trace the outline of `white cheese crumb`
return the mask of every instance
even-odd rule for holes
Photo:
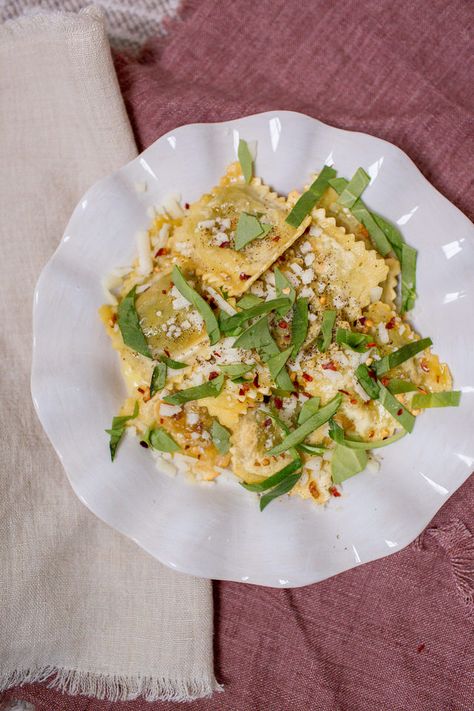
[[[170,227],[170,223],[164,223],[160,229],[158,234],[152,241],[154,249],[157,250],[163,248],[166,244],[168,240]]]
[[[354,379],[353,384],[354,389],[355,391],[364,402],[366,402],[370,400],[370,395],[369,397],[363,388],[362,388],[356,379]]]
[[[291,263],[290,267],[295,274],[299,276],[301,276],[302,275],[304,270],[302,268],[299,264],[295,263]]]
[[[311,283],[313,281],[314,277],[314,270],[311,268],[308,269],[303,271],[301,275],[301,279],[303,284],[307,285]]]
[[[172,417],[182,411],[182,407],[178,405],[171,405],[164,403],[160,403],[160,416],[165,417]]]
[[[153,266],[148,233],[141,231],[136,234],[136,238],[138,255],[138,273],[142,275],[148,275],[152,270]]]
[[[399,329],[398,328],[399,335],[401,335],[405,332],[406,328],[405,324],[400,324]]]
[[[379,301],[382,295],[383,291],[382,287],[378,286],[374,287],[370,290],[370,295],[371,303],[375,303],[375,302]]]
[[[185,319],[181,324],[181,328],[184,330],[188,330],[193,327],[192,326],[189,320]]]
[[[213,219],[208,219],[210,220],[204,220],[197,223],[197,228],[200,229],[211,229],[215,226],[215,222],[217,222]]]
[[[199,439],[200,435],[198,434],[200,433],[194,432],[191,433],[191,438],[192,440],[196,440]]]
[[[143,284],[139,286],[137,286],[136,291],[137,294],[143,293],[144,292],[150,288],[151,284]]]
[[[194,412],[190,411],[192,412],[187,412],[186,417],[187,424],[191,426],[198,424],[200,418],[198,413]]]
[[[319,457],[312,457],[306,462],[305,463],[305,468],[309,469],[312,473],[319,473],[321,469],[321,458]]]
[[[309,312],[308,316],[308,320],[311,322],[315,322],[317,319],[317,317],[315,313]]]
[[[185,242],[177,242],[175,245],[175,250],[184,256],[189,257],[192,253],[192,249],[191,245]]]
[[[344,299],[340,296],[338,295],[334,297],[333,302],[334,306],[338,309],[342,309],[344,307],[346,303]]]
[[[191,302],[188,301],[180,292],[174,284],[169,294],[173,297],[172,305],[174,310],[181,310],[190,306],[191,306]]]
[[[382,344],[386,344],[389,343],[389,336],[388,332],[384,323],[379,323],[377,327],[379,340]]]
[[[211,295],[221,310],[225,312],[230,315],[236,314],[237,312],[216,290],[209,286],[206,287],[207,292]]]
[[[184,215],[184,212],[180,204],[181,195],[177,194],[171,194],[165,197],[163,201],[163,207],[166,212],[170,217],[174,219],[178,219]]]
[[[308,253],[304,258],[304,262],[307,267],[311,265],[315,260],[315,255],[312,253]]]
[[[300,250],[302,254],[307,254],[312,251],[312,246],[310,242],[309,241],[304,241],[300,247]]]
[[[322,294],[325,290],[326,289],[326,285],[324,282],[320,282],[318,285],[317,290],[318,288],[318,293]]]

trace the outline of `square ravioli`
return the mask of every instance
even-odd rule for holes
[[[175,229],[170,245],[174,252],[191,260],[197,273],[205,283],[222,289],[230,295],[240,295],[304,232],[309,223],[309,215],[296,230],[285,221],[294,202],[276,194],[258,178],[253,178],[246,184],[239,163],[233,163],[228,169],[218,186],[191,205],[181,225]],[[240,249],[236,249],[237,226],[242,213],[257,219],[263,227],[261,234]]]

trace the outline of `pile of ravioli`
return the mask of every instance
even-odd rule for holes
[[[378,448],[405,435],[401,414],[411,417],[422,411],[411,406],[412,398],[451,390],[451,374],[428,347],[377,376],[377,362],[419,340],[396,301],[400,265],[394,250],[383,256],[375,250],[368,230],[352,211],[340,205],[338,192],[328,182],[318,194],[305,192],[307,212],[296,221],[288,218],[302,197],[295,191],[286,197],[275,194],[260,178],[252,176],[243,162],[231,164],[217,186],[193,204],[182,207],[176,202],[156,213],[150,230],[139,236],[139,256],[130,269],[116,273],[111,302],[101,308],[101,317],[119,357],[129,394],[110,430],[112,457],[126,427],[135,432],[141,445],[149,449],[167,472],[184,471],[199,481],[210,481],[229,470],[248,490],[260,492],[261,508],[282,495],[294,495],[323,504],[332,496],[341,496],[341,482],[367,467],[376,470]],[[360,378],[361,368],[379,390],[373,394]],[[246,222],[243,243],[236,249],[239,221]],[[391,398],[391,408],[380,394],[380,387]]]

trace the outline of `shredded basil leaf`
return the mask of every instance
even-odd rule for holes
[[[372,215],[362,201],[358,199],[351,209],[352,214],[365,226],[369,233],[374,248],[384,257],[391,251],[391,246],[384,233],[377,223]]]
[[[188,364],[181,362],[176,361],[163,355],[160,355],[160,360],[169,368],[178,370],[183,368],[188,367]]]
[[[226,332],[231,331],[239,327],[244,323],[255,317],[270,313],[272,311],[291,304],[288,298],[278,298],[265,302],[259,303],[247,309],[245,309],[231,316],[222,323],[222,330]]]
[[[328,186],[329,180],[336,176],[336,171],[329,166],[325,165],[314,182],[311,185],[307,191],[302,194],[290,212],[286,219],[287,223],[296,228],[300,226],[304,219],[312,210],[321,197]]]
[[[311,397],[304,403],[299,413],[297,421],[299,425],[304,423],[309,417],[313,415],[319,410],[320,402],[320,397]]]
[[[220,454],[224,455],[229,451],[230,445],[230,438],[231,434],[228,429],[221,425],[217,419],[214,419],[211,426],[211,434],[213,442]]]
[[[260,498],[260,511],[262,511],[275,499],[291,491],[300,478],[302,473],[301,471],[294,474],[287,476],[282,482]]]
[[[110,447],[111,460],[114,461],[118,445],[125,431],[125,425],[128,421],[137,417],[139,410],[139,406],[138,401],[135,401],[134,410],[131,415],[117,416],[113,418],[111,428],[104,431],[110,435],[109,449]]]
[[[301,468],[302,464],[301,459],[298,457],[274,474],[262,481],[257,483],[247,483],[241,482],[241,484],[246,490],[254,492],[263,492],[277,485],[289,475],[292,474]]]
[[[291,283],[278,267],[275,267],[274,271],[276,292],[278,297],[285,297],[289,299],[289,307],[283,307],[277,310],[278,315],[282,317],[286,315],[295,301],[296,297],[296,293],[295,289]]]
[[[320,334],[316,340],[315,344],[319,351],[324,353],[328,349],[330,344],[331,344],[333,328],[335,323],[337,314],[336,310],[324,310],[322,317],[322,321]]]
[[[340,195],[347,186],[349,182],[347,179],[341,177],[337,177],[329,180],[329,185]]]
[[[240,215],[237,225],[234,241],[234,249],[238,251],[244,248],[250,242],[257,238],[263,238],[269,233],[272,228],[272,225],[260,222],[258,218],[243,211]]]
[[[334,483],[339,484],[358,473],[364,470],[367,464],[368,459],[367,452],[363,450],[354,450],[340,444],[336,444],[333,453],[331,461],[331,467],[332,479]]]
[[[297,358],[296,357],[307,336],[309,322],[308,319],[308,300],[305,298],[299,298],[295,301],[293,316],[291,334],[291,342],[293,346],[293,358]]]
[[[156,393],[164,388],[166,381],[167,367],[165,363],[158,363],[154,368],[151,379],[150,386],[150,398],[152,398]]]
[[[380,381],[378,383],[380,389],[379,400],[383,406],[401,425],[407,432],[411,433],[415,423],[415,416],[404,407]]]
[[[336,332],[336,343],[348,346],[348,347],[357,352],[362,353],[367,351],[367,343],[370,343],[370,337],[365,334],[344,329],[338,328]]]
[[[287,349],[273,356],[267,361],[267,365],[269,369],[272,379],[275,381],[285,365],[292,352],[292,346]]]
[[[181,450],[180,446],[175,441],[171,435],[166,432],[162,427],[150,429],[148,436],[148,441],[152,448],[164,452],[173,453]]]
[[[387,385],[388,390],[393,394],[397,394],[409,392],[417,391],[417,386],[411,382],[400,379],[391,379]]]
[[[219,369],[233,381],[241,377],[255,368],[255,363],[251,364],[239,363],[234,363],[232,364],[218,364]]]
[[[340,205],[347,208],[351,208],[363,192],[370,182],[370,177],[363,168],[359,167],[354,175],[341,193],[337,201]]]
[[[360,364],[357,368],[355,372],[357,379],[359,383],[367,394],[371,399],[377,399],[380,392],[380,388],[378,383],[375,378],[375,374],[372,378],[369,370],[366,364]]]
[[[135,307],[136,289],[135,285],[119,304],[117,312],[117,321],[124,343],[133,350],[151,359],[151,353],[146,339],[141,328],[138,314]]]
[[[424,338],[417,341],[411,342],[403,346],[389,354],[384,356],[381,360],[376,362],[374,365],[375,370],[378,376],[384,375],[385,373],[403,363],[432,345],[432,341],[431,338]]]
[[[247,309],[252,307],[260,303],[262,303],[263,299],[251,293],[247,293],[235,304],[242,309]]]
[[[318,445],[313,445],[301,443],[295,448],[288,449],[290,455],[296,458],[298,456],[296,449],[313,455],[321,455],[325,452],[325,447]],[[274,421],[287,436],[290,432],[289,427],[274,413],[266,411],[262,411],[267,415],[274,420]],[[318,410],[312,404],[311,408],[307,408],[303,420],[298,419],[298,424],[301,424]],[[306,402],[317,401],[319,406],[319,398],[310,398],[312,399]],[[300,416],[301,418],[301,411]]]
[[[254,349],[257,351],[264,362],[268,362],[269,359],[280,353],[279,349],[272,336],[269,330],[268,317],[265,315],[249,326],[233,343],[233,348]],[[275,380],[277,387],[287,392],[291,392],[295,389],[288,375],[287,371],[283,367],[278,374]]]
[[[330,420],[329,436],[337,443],[349,448],[367,450],[382,448],[395,442],[406,436],[407,432],[403,430],[383,440],[376,440],[369,442],[365,442],[351,438],[346,437],[343,429],[333,420]]]
[[[401,254],[401,312],[403,313],[412,310],[414,306],[416,298],[416,273],[417,251],[408,245],[403,244]]]
[[[240,138],[238,146],[238,157],[241,167],[244,178],[246,183],[250,183],[252,177],[253,169],[253,159],[247,143],[245,140],[241,139]]]
[[[312,432],[329,420],[335,413],[338,409],[342,400],[342,396],[338,393],[332,400],[314,414],[282,440],[282,442],[271,449],[267,454],[272,455],[276,455],[296,446],[301,442]]]
[[[326,450],[326,448],[320,445],[313,445],[302,443],[296,448],[300,451],[305,452],[309,454],[321,456]]]
[[[415,409],[426,409],[426,408],[459,406],[461,397],[461,391],[443,391],[445,392],[428,393],[426,394],[418,393],[414,395],[411,401],[411,407]]]
[[[399,262],[401,263],[402,246],[405,242],[403,237],[398,229],[391,223],[381,216],[373,212],[372,215],[378,225],[382,230],[390,243],[395,254]]]
[[[167,396],[163,399],[164,402],[171,405],[180,405],[190,401],[192,401],[208,397],[217,397],[220,393],[224,384],[224,375],[222,374],[217,377],[200,385],[178,391],[171,395]]]
[[[206,301],[188,284],[179,267],[175,265],[172,272],[172,279],[173,283],[181,294],[185,298],[196,308],[204,320],[211,346],[213,345],[220,339],[220,334],[218,322],[212,310]]]

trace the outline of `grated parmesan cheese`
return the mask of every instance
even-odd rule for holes
[[[141,232],[136,233],[136,239],[138,255],[138,265],[137,270],[139,274],[146,276],[152,271],[153,267],[149,236],[147,232],[139,231]]]
[[[178,405],[171,405],[164,403],[160,403],[160,416],[165,417],[171,417],[181,412],[182,411],[182,407]]]

